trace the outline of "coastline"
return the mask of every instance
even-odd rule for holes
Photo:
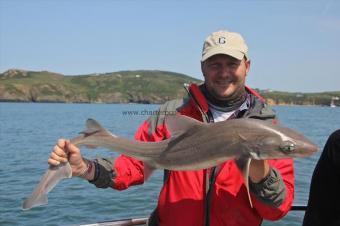
[[[129,101],[123,102],[112,102],[92,101],[80,101],[76,102],[68,101],[56,101],[58,100],[52,101],[36,101],[16,100],[2,100],[4,99],[0,100],[0,103],[24,103],[28,104],[32,103],[39,104],[95,104],[140,104],[155,105],[159,105],[165,103],[163,102],[152,102],[146,101],[132,102],[134,101],[128,102]],[[320,107],[334,107],[334,106],[319,104],[308,104],[310,103],[305,104],[285,103],[275,103],[268,101],[267,100],[267,104],[270,106],[290,106],[294,107],[299,106],[311,107],[315,106]],[[335,105],[335,107],[340,107],[339,105]]]

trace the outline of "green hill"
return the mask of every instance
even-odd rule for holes
[[[185,92],[183,88],[183,83],[200,82],[200,81],[183,74],[164,71],[150,70],[128,71],[123,71],[101,74],[95,74],[72,76],[65,76],[61,74],[46,71],[36,72],[32,71],[14,70],[13,69],[0,74],[0,101],[46,102],[62,102],[85,103],[127,103],[131,102],[140,103],[162,103],[168,100],[184,96]]]
[[[192,82],[199,83],[203,81],[182,74],[165,71],[151,70],[123,71],[108,73],[71,76],[65,76],[61,74],[45,71],[29,71],[12,69],[0,74],[0,101],[21,102],[50,102],[85,103],[163,103],[167,100],[184,97],[185,91],[182,84]],[[334,104],[340,106],[340,92],[304,93],[272,91],[270,90],[256,90],[267,100],[270,105],[330,105],[332,98]]]
[[[329,92],[311,93],[292,92],[270,91],[260,91],[260,93],[267,101],[270,105],[316,105],[329,106],[333,98],[333,104],[337,105],[335,106],[340,106],[340,91]]]

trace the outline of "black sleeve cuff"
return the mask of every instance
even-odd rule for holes
[[[113,164],[113,157],[112,159],[100,158],[96,158],[98,159],[94,160],[95,170],[95,175],[93,180],[89,181],[89,183],[91,183],[95,185],[96,187],[101,188],[105,188],[112,187],[113,185],[113,177],[114,179],[116,174],[114,171],[112,166]]]
[[[250,180],[249,181],[249,185],[250,189],[255,196],[264,203],[271,206],[275,207],[279,207],[283,202],[286,195],[286,192],[285,185],[282,178],[280,174],[277,170],[272,168],[269,173],[268,176],[258,183],[255,183]]]

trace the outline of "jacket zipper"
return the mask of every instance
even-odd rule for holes
[[[214,184],[216,179],[217,174],[219,170],[216,168],[220,168],[218,167],[213,167],[209,169],[211,170],[204,170],[205,172],[205,178],[204,176],[205,184],[205,193],[204,198],[205,196],[204,215],[204,226],[209,226],[210,224],[210,213],[212,190]],[[195,104],[202,115],[203,121],[207,123],[213,123],[214,121],[210,111],[208,111],[208,113],[204,112],[195,96],[191,94],[189,88],[189,84],[185,83],[184,87],[190,97],[194,100]]]

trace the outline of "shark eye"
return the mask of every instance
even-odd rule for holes
[[[281,144],[280,148],[283,152],[290,153],[294,151],[296,146],[295,145],[293,142],[289,141],[285,141]]]

